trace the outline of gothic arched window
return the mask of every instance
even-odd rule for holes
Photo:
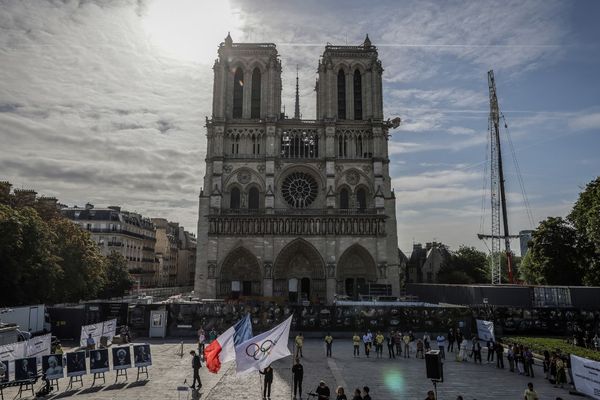
[[[367,208],[367,198],[365,189],[361,188],[359,188],[356,193],[357,206],[356,208],[360,210],[363,210]]]
[[[252,77],[251,102],[251,118],[256,119],[260,118],[261,94],[261,73],[258,67],[253,70]]]
[[[353,84],[354,110],[354,120],[362,120],[362,79],[360,71],[358,70],[354,71]]]
[[[338,119],[346,119],[346,81],[344,69],[340,69],[338,73],[337,81],[338,109]]]
[[[243,112],[243,88],[244,84],[243,79],[243,73],[242,68],[238,67],[234,75],[233,90],[233,118],[242,118]]]
[[[346,188],[342,188],[340,192],[340,199],[339,208],[342,209],[348,209],[349,207],[349,194],[347,189]]]
[[[231,154],[234,155],[239,154],[239,150],[240,136],[241,135],[237,134],[231,137]]]
[[[230,192],[230,209],[240,209],[240,202],[241,204],[240,197],[240,191],[237,187],[233,187]]]
[[[257,188],[255,187],[251,187],[248,193],[248,208],[254,210],[260,209],[259,208],[259,192]]]
[[[260,153],[260,136],[254,135],[253,133],[252,138],[252,154],[257,155],[261,154]]]

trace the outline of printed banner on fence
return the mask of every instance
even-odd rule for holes
[[[81,347],[87,347],[87,340],[90,334],[94,341],[96,345],[99,343],[101,337],[104,336],[111,340],[116,334],[116,318],[111,320],[105,321],[93,324],[82,326],[81,330],[80,343]]]
[[[595,399],[600,399],[600,362],[591,360],[573,355],[571,355],[571,365],[574,385],[577,391],[585,394]]]
[[[17,342],[1,346],[0,347],[0,361],[13,361],[16,359],[26,358],[27,342],[23,341],[24,342]]]
[[[26,351],[27,357],[36,357],[38,363],[42,363],[42,356],[51,354],[51,334],[45,334],[47,335],[38,336],[31,339],[26,342]]]
[[[478,319],[476,320],[478,336],[482,341],[487,341],[491,340],[495,342],[494,328],[494,324],[492,321],[480,320]]]

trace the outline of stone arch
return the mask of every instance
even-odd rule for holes
[[[377,271],[375,262],[369,251],[359,244],[354,244],[347,248],[340,258],[336,270],[336,279],[338,283],[338,292],[341,292],[353,298],[357,298],[361,294],[367,294],[368,289],[366,285],[370,282],[375,282],[377,278]]]
[[[217,296],[221,298],[233,297],[237,295],[248,296],[260,296],[262,293],[262,275],[260,266],[258,260],[254,254],[244,247],[237,247],[227,255],[221,264],[219,271],[217,282]],[[233,289],[233,282],[239,282],[239,291],[236,293]]]
[[[232,118],[242,118],[243,114],[244,90],[244,68],[238,66],[233,69],[233,103]]]
[[[279,296],[290,297],[294,292],[290,292],[290,280],[296,280],[297,284],[297,291],[298,299],[307,298],[311,300],[322,299],[326,299],[326,283],[325,264],[318,250],[311,244],[305,240],[299,238],[287,244],[279,253],[275,261],[273,270],[275,282],[274,283],[274,295]]]
[[[251,183],[256,183],[259,187],[259,191],[264,193],[265,189],[265,184],[264,180],[259,173],[250,168],[246,167],[242,167],[236,169],[230,173],[227,177],[224,182],[224,187],[229,188],[229,186],[236,183],[243,187]],[[250,177],[249,181],[244,183],[238,181],[238,176],[241,172],[248,173]]]
[[[323,191],[326,186],[326,182],[325,178],[319,169],[309,164],[291,164],[284,167],[280,172],[276,178],[275,186],[279,188],[283,181],[290,173],[298,171],[308,173],[318,182],[319,186],[319,192]]]

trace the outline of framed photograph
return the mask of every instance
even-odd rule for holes
[[[109,371],[109,358],[108,349],[100,349],[96,350],[90,350],[90,373],[98,373],[105,372]]]
[[[35,378],[37,374],[37,364],[36,357],[31,357],[29,358],[15,359],[15,380],[18,381],[30,380]]]
[[[142,344],[133,346],[134,352],[135,367],[149,366],[152,365],[152,360],[150,350],[150,344]]]
[[[66,354],[67,368],[67,377],[78,376],[84,375],[87,373],[86,368],[86,362],[85,351],[79,351]]]
[[[7,361],[0,361],[0,383],[7,383],[9,380],[9,362]]]
[[[42,355],[42,369],[47,379],[59,379],[64,377],[63,360],[63,355],[61,354]]]
[[[112,347],[113,365],[113,369],[116,370],[131,368],[132,365],[131,360],[130,346],[125,346],[121,347]]]

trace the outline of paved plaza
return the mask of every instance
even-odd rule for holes
[[[348,394],[353,388],[369,385],[373,399],[424,399],[428,390],[432,389],[432,383],[426,379],[424,360],[412,358],[388,359],[387,349],[384,345],[384,359],[375,359],[373,351],[369,360],[364,356],[362,347],[360,358],[353,358],[350,339],[334,341],[332,358],[325,358],[324,343],[319,339],[306,339],[302,361],[305,373],[303,399],[306,392],[314,390],[322,378],[334,392],[336,386],[343,386]],[[128,383],[119,377],[119,383],[115,384],[115,372],[106,373],[107,383],[92,387],[92,375],[83,376],[84,386],[65,393],[68,378],[60,379],[60,391],[50,398],[56,399],[70,397],[77,399],[138,399],[142,400],[175,399],[192,399],[192,392],[178,392],[176,387],[191,383],[191,363],[189,351],[196,347],[192,342],[183,343],[184,356],[180,357],[181,346],[179,342],[165,342],[151,341],[152,346],[153,364],[149,369],[150,381],[135,382],[137,369],[130,369]],[[581,397],[570,396],[568,390],[555,388],[544,379],[540,365],[536,370],[536,377],[532,379],[502,370],[497,370],[494,364],[475,365],[471,362],[463,363],[447,360],[444,365],[445,382],[438,385],[438,399],[453,400],[460,394],[466,399],[521,399],[527,382],[532,381],[541,399],[554,399],[559,396],[565,399],[580,399]],[[261,376],[256,372],[243,376],[236,376],[234,362],[223,365],[219,374],[211,374],[203,366],[201,374],[203,385],[199,398],[209,400],[222,400],[261,399]],[[275,400],[291,399],[291,370],[292,358],[288,357],[273,364],[275,373],[271,398]],[[5,399],[13,398],[18,391],[11,389],[5,391]]]

